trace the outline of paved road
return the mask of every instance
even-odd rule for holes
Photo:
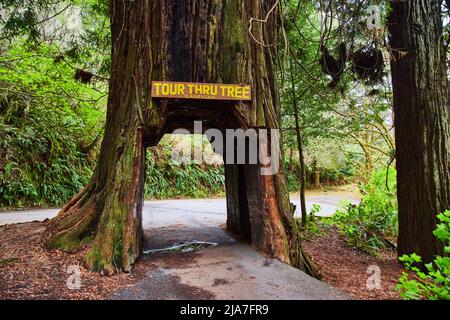
[[[143,222],[145,237],[144,250],[148,250],[166,248],[180,243],[192,241],[201,241],[217,243],[217,246],[187,253],[161,253],[144,255],[142,263],[149,263],[152,267],[145,278],[133,286],[116,292],[111,298],[124,300],[129,299],[218,299],[222,300],[247,299],[263,300],[270,299],[286,300],[295,299],[303,300],[312,299],[348,299],[346,295],[298,270],[275,259],[269,258],[253,249],[250,245],[240,242],[224,231],[226,220],[225,199],[210,199],[208,200],[183,200],[146,202],[144,206]]]
[[[111,298],[124,300],[129,299],[254,299],[262,300],[267,299],[348,299],[346,295],[292,267],[275,259],[269,258],[255,250],[249,245],[235,239],[224,230],[226,219],[225,199],[208,199],[204,200],[186,200],[152,201],[145,202],[143,212],[143,224],[145,236],[144,250],[160,249],[190,241],[204,241],[216,243],[218,245],[191,252],[181,253],[168,252],[145,254],[140,262],[149,265],[148,271],[143,279],[131,286],[114,293]],[[57,214],[57,209],[49,210],[32,210],[0,213],[0,224],[15,223],[51,218]],[[309,206],[319,201],[323,209],[320,215],[328,215],[332,214],[342,197],[321,195],[308,197]]]
[[[152,225],[155,222],[157,227],[159,223],[167,224],[176,221],[178,216],[182,212],[198,213],[192,216],[193,221],[212,215],[221,215],[226,218],[226,203],[225,199],[190,199],[188,200],[174,200],[152,201],[146,201],[143,209],[144,224]],[[322,207],[319,216],[331,216],[338,209],[340,201],[348,200],[354,203],[358,202],[357,197],[351,194],[333,193],[315,193],[307,196],[307,209],[309,213],[312,208],[313,204],[318,204]],[[0,212],[0,225],[15,223],[20,223],[34,221],[42,221],[48,218],[52,218],[57,215],[59,209],[38,209],[36,210],[22,210],[6,212]],[[300,216],[300,208],[298,196],[291,196],[291,200],[297,207],[296,216]],[[162,214],[166,217],[163,220],[154,218]]]

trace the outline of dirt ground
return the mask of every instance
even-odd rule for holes
[[[89,271],[84,268],[80,267],[82,283],[80,290],[70,290],[66,284],[72,273],[67,272],[69,266],[80,266],[83,252],[71,255],[62,252],[45,250],[42,246],[41,236],[44,229],[44,223],[35,222],[30,223],[0,226],[0,299],[106,299],[110,297],[112,291],[130,285],[140,278],[142,266],[138,265],[132,273],[119,275],[111,277],[104,277],[97,273]]]
[[[400,299],[399,293],[395,290],[395,286],[404,269],[397,261],[396,252],[391,249],[384,250],[376,257],[370,255],[353,248],[347,245],[336,229],[330,229],[324,234],[312,240],[303,242],[304,249],[310,256],[315,266],[322,277],[322,280],[334,287],[340,289],[356,299],[366,299],[385,300]],[[367,280],[373,273],[373,269],[367,269],[371,266],[379,267],[381,278],[381,288],[370,290],[367,286]]]

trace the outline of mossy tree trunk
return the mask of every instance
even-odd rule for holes
[[[274,47],[267,47],[257,43],[248,32],[250,19],[264,17],[276,0],[219,0],[161,1],[139,0],[131,1],[111,0],[112,66],[106,130],[97,167],[90,185],[66,205],[59,215],[50,222],[47,245],[72,251],[85,244],[91,246],[85,260],[92,269],[110,273],[116,270],[127,271],[139,255],[142,235],[141,216],[146,147],[156,145],[164,134],[180,128],[193,129],[193,120],[203,120],[204,129],[217,128],[223,131],[229,128],[279,129],[278,103],[275,92]],[[226,177],[229,229],[250,242],[255,248],[311,273],[312,269],[301,248],[298,226],[290,209],[289,197],[283,168],[275,175],[263,177],[260,173],[261,165],[226,165]],[[151,80],[158,80],[252,84],[253,102],[224,102],[150,99]],[[267,24],[254,23],[252,35],[268,44],[277,43],[278,10],[274,10]]]
[[[147,34],[141,32],[140,28],[151,29],[150,18],[142,13],[140,8],[129,4],[133,2],[111,1],[112,57],[112,67],[110,81],[106,125],[97,166],[89,185],[70,201],[61,211],[56,218],[49,222],[47,245],[52,248],[59,248],[71,252],[75,251],[86,245],[90,246],[86,259],[87,267],[109,274],[119,270],[128,271],[141,252],[143,191],[145,168],[145,122],[144,115],[145,101],[149,99],[147,89],[150,85],[151,55]],[[151,8],[146,7],[148,14]]]

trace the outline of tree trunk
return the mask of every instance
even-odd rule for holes
[[[446,59],[446,54],[443,50],[440,0],[414,0],[410,1],[392,1],[392,12],[390,18],[391,45],[395,59],[392,63],[392,73],[397,154],[399,222],[398,255],[417,253],[427,262],[433,260],[434,256],[443,253],[442,243],[438,242],[433,235],[437,220],[436,215],[450,208],[449,145],[449,107]]]
[[[193,130],[195,120],[203,120],[203,129],[216,128],[223,131],[229,128],[279,129],[279,120],[275,86],[274,49],[259,44],[248,34],[250,17],[261,18],[271,9],[276,0],[235,0],[159,1],[139,0],[131,1],[111,0],[111,21],[113,49],[107,124],[97,168],[89,186],[69,203],[50,224],[48,245],[73,251],[85,244],[90,246],[86,259],[88,266],[101,271],[128,270],[140,253],[142,230],[141,224],[145,147],[156,145],[164,134],[180,128]],[[310,273],[314,273],[307,258],[302,252],[298,227],[291,211],[283,168],[274,176],[261,176],[262,164],[229,164],[225,167],[229,229],[252,244],[255,248]],[[252,84],[252,102],[244,102],[171,99],[150,99],[151,80]],[[253,34],[256,39],[272,44],[277,42],[278,10],[275,10],[266,24],[253,23]],[[267,142],[262,140],[258,143],[263,147]]]
[[[85,258],[87,266],[91,269],[110,274],[117,270],[129,271],[131,264],[140,256],[142,237],[142,213],[145,166],[144,128],[143,108],[149,100],[148,94],[150,83],[151,64],[143,61],[151,61],[147,45],[147,33],[141,33],[139,28],[150,29],[150,21],[137,5],[125,5],[120,1],[111,1],[111,25],[113,41],[112,50],[112,67],[110,81],[106,125],[97,166],[90,183],[86,188],[66,204],[56,218],[49,222],[47,246],[51,248],[59,248],[71,252],[75,251],[88,244],[90,248]],[[147,5],[147,14],[151,14]]]
[[[292,95],[294,111],[294,115],[295,125],[297,144],[299,155],[300,171],[299,175],[300,185],[300,203],[301,207],[302,227],[305,228],[308,222],[307,220],[306,195],[305,197],[306,182],[305,178],[306,174],[305,164],[303,152],[303,146],[300,125],[299,120],[299,116],[298,103],[296,93],[292,63],[290,60],[290,71],[292,91]]]
[[[320,189],[321,187],[320,176],[320,172],[319,170],[315,170],[314,172],[313,170],[314,178],[314,186],[316,189]]]
[[[293,148],[289,148],[289,173],[292,174],[294,173],[294,169],[296,169],[294,167],[295,163],[293,158],[294,154],[294,150]]]

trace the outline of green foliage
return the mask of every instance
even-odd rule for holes
[[[334,224],[330,221],[330,218],[317,216],[317,215],[321,210],[321,206],[318,204],[313,204],[308,218],[307,224],[302,233],[302,238],[309,241],[316,239],[317,237],[321,237],[326,235],[328,231]],[[301,225],[301,219],[298,219]]]
[[[74,70],[66,64],[53,62],[58,52],[50,46],[42,45],[32,50],[24,42],[19,42],[0,56],[0,205],[14,207],[42,205],[61,205],[86,185],[91,174],[91,165],[87,155],[81,150],[92,141],[99,132],[97,128],[98,122],[103,115],[102,107],[105,103],[100,89],[79,83],[73,79]]]
[[[169,163],[156,165],[153,161],[151,156],[147,159],[151,165],[148,169],[147,178],[145,188],[145,195],[146,199],[159,199],[182,198],[204,198],[214,196],[220,196],[224,195],[224,175],[223,168],[216,168],[212,167],[204,168],[196,164],[189,165],[182,168],[178,166]]]
[[[79,37],[71,39],[69,43],[69,50],[66,50],[66,54],[72,57],[79,64],[84,65],[84,69],[97,70],[98,74],[108,77],[111,66],[111,36],[109,10],[109,0],[76,0],[75,3],[80,10],[82,26],[82,31]]]
[[[314,184],[315,174],[316,169],[320,174],[320,181],[322,186],[343,185],[353,180],[354,171],[353,164],[345,158],[343,159],[336,154],[323,154],[323,156],[308,148],[305,154],[307,160],[305,164],[305,169],[306,188],[308,188]],[[286,179],[287,177],[288,188],[290,192],[298,192],[300,189],[300,183],[299,179],[300,173],[300,166],[297,155],[299,151],[295,150],[294,154],[297,158],[288,159],[288,157],[285,157]],[[341,158],[339,159],[334,159],[327,161],[321,161],[322,158],[334,158],[334,156]]]
[[[2,18],[2,22],[1,39],[10,39],[19,35],[27,35],[27,41],[38,41],[40,32],[39,25],[42,20],[41,13],[48,11],[55,7],[55,2],[51,0],[25,1],[21,0],[0,0],[0,7],[3,9],[8,9],[7,19]]]
[[[1,267],[17,263],[18,262],[20,262],[20,259],[18,258],[12,257],[10,258],[0,259],[0,267]]]
[[[313,204],[313,205],[309,214],[309,220],[311,221],[315,221],[317,217],[316,218],[316,214],[320,212],[321,208],[322,207],[318,204]]]
[[[434,232],[435,237],[445,244],[444,252],[447,256],[437,256],[433,262],[425,265],[426,271],[422,270],[416,266],[422,263],[422,258],[415,254],[405,255],[399,259],[403,262],[407,269],[411,270],[414,273],[413,280],[408,273],[404,272],[403,273],[396,288],[400,291],[400,295],[407,300],[425,299],[432,300],[450,300],[450,258],[448,255],[450,254],[450,211],[446,211],[438,216],[440,222]]]
[[[224,195],[224,189],[225,179],[223,166],[203,166],[195,162],[187,165],[179,165],[173,162],[171,158],[173,147],[170,143],[165,143],[163,140],[158,147],[152,149],[147,152],[147,175],[145,187],[145,198],[148,199],[189,198],[199,198]]]
[[[296,163],[293,169],[294,170],[286,170],[287,187],[288,187],[289,192],[298,192],[300,189],[300,175],[299,171],[300,171],[298,163]],[[307,178],[306,180],[306,188],[309,188],[311,184],[310,183]],[[289,169],[289,163],[287,163],[285,167]]]
[[[320,235],[322,230],[320,222],[320,218],[315,215],[320,212],[321,208],[321,206],[317,204],[313,204],[312,208],[309,214],[308,222],[306,226],[306,230],[308,234],[308,236],[313,237]]]
[[[329,218],[331,224],[335,225],[345,238],[348,244],[371,254],[375,254],[382,248],[389,244],[389,241],[396,238],[398,231],[397,202],[395,193],[396,187],[396,173],[394,169],[389,169],[388,189],[386,185],[386,170],[380,170],[375,172],[368,183],[363,186],[362,190],[363,196],[361,202],[358,206],[351,204],[346,204],[343,209],[337,211],[335,215]]]
[[[336,167],[325,167],[317,168],[314,164],[306,164],[306,188],[310,188],[314,181],[314,171],[317,169],[320,173],[320,180],[323,187],[327,186],[338,185],[342,185],[347,183],[352,180],[353,176],[353,171],[351,165],[344,164],[340,164]],[[300,189],[300,182],[299,178],[300,174],[300,166],[297,160],[293,160],[292,167],[290,162],[286,160],[285,164],[286,172],[286,176],[289,192],[298,192]]]
[[[389,85],[370,85],[355,78],[351,71],[351,50],[365,47],[373,42],[373,37],[366,37],[367,7],[371,4],[366,1],[357,1],[307,2],[285,1],[286,18],[284,24],[289,50],[286,61],[280,66],[278,78],[281,86],[280,97],[283,133],[283,143],[289,148],[298,149],[295,121],[295,114],[297,111],[305,161],[308,168],[320,170],[322,184],[338,184],[348,181],[366,180],[371,174],[374,167],[384,166],[390,160],[389,156],[394,149],[391,124],[391,92]],[[338,83],[333,81],[331,76],[324,73],[322,53],[325,47],[336,57],[338,47],[343,45],[347,48],[347,59],[340,71],[347,70],[340,75]],[[331,23],[325,17],[336,15],[337,20]],[[290,179],[290,186],[295,187],[295,179]],[[383,4],[382,17],[385,18],[385,8]]]

